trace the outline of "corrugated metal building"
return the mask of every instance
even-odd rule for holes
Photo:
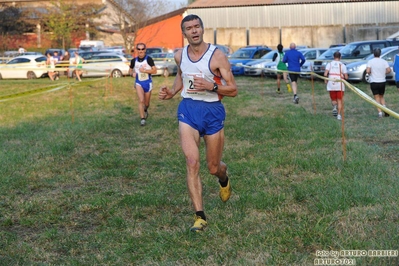
[[[206,40],[213,43],[227,44],[235,48],[250,44],[262,44],[273,46],[281,42],[286,45],[291,42],[316,47],[326,47],[330,44],[363,40],[384,39],[399,30],[399,1],[388,1],[328,0],[311,0],[307,1],[301,0],[197,0],[188,7],[186,14],[197,14],[203,19],[206,29]]]

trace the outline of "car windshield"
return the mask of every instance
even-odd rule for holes
[[[269,52],[261,57],[261,59],[273,59],[274,54],[279,51],[277,50],[273,50]]]
[[[347,45],[340,50],[341,56],[348,56],[352,55],[352,52],[356,49],[357,45],[351,45],[349,44]]]
[[[331,49],[329,49],[323,53],[317,58],[319,59],[331,59],[333,58],[333,54],[337,51],[338,51],[343,47],[335,47]]]
[[[254,49],[240,49],[238,50],[231,55],[231,58],[236,58],[247,59],[251,59],[251,57],[253,53]]]

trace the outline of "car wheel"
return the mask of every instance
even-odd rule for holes
[[[37,78],[35,73],[32,71],[28,71],[27,74],[27,79],[36,79]]]
[[[112,78],[121,78],[123,76],[121,71],[117,69],[113,70],[111,74]]]

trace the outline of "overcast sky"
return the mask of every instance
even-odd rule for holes
[[[175,4],[180,7],[182,4],[187,5],[187,0],[168,0],[172,3]]]

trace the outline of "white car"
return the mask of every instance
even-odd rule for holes
[[[327,48],[308,48],[304,49],[301,49],[299,50],[304,56],[306,60],[304,64],[301,67],[301,72],[300,77],[305,78],[309,78],[311,77],[310,74],[304,73],[302,72],[311,72],[313,69],[313,62],[318,58],[325,52],[329,49]]]
[[[47,70],[46,64],[47,58],[42,55],[25,55],[21,56],[18,56],[9,61],[8,63],[0,67],[0,79],[34,79],[42,77],[47,75],[48,68]]]
[[[109,76],[114,78],[118,78],[129,75],[130,62],[123,55],[114,53],[101,53],[93,55],[90,59],[85,61],[82,65],[82,70],[83,72],[82,77],[96,77]],[[77,68],[74,64],[74,60],[69,61],[71,62],[69,77],[75,77],[76,75],[74,71]]]
[[[259,76],[266,73],[266,65],[273,61],[274,54],[278,52],[278,50],[272,50],[264,55],[259,59],[250,61],[246,63],[245,62],[244,75],[251,76]],[[284,52],[288,50],[289,49],[283,49]]]

